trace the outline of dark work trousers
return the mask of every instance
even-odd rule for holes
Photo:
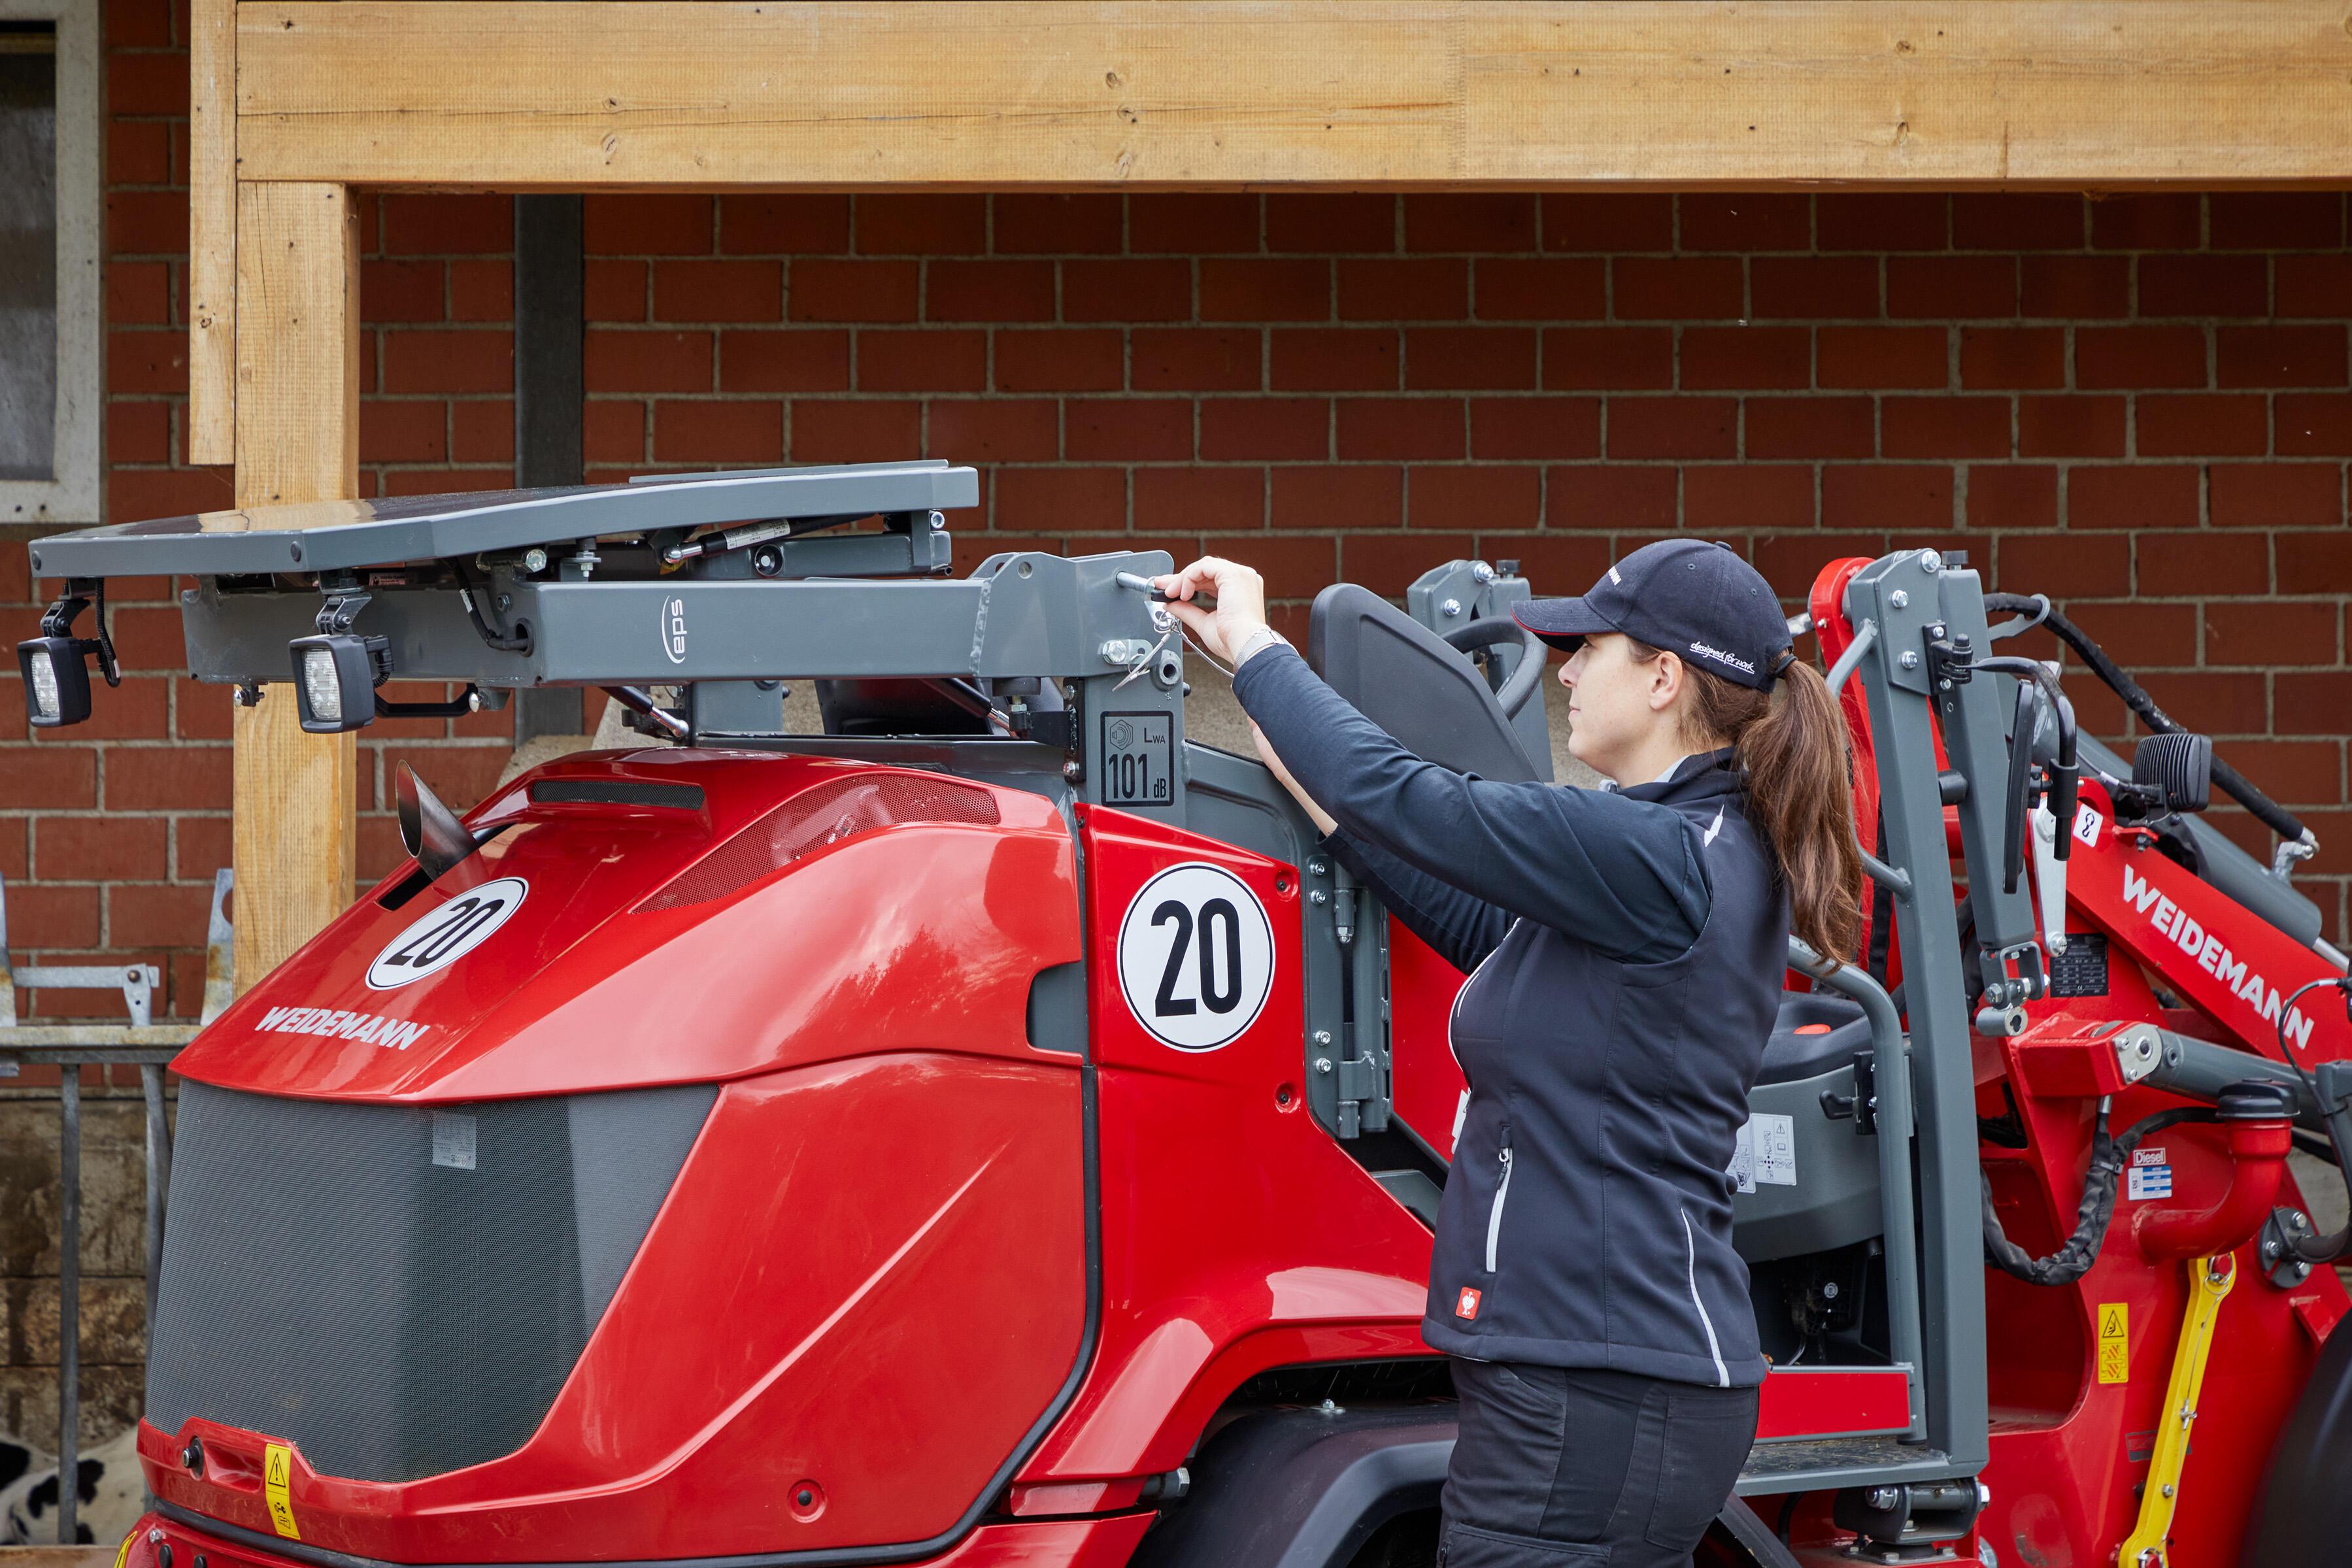
[[[1728,1498],[1754,1440],[1759,1390],[1706,1386],[1619,1372],[1456,1359],[1450,1362],[1459,1401],[1460,1431],[1443,1494],[1444,1523],[1438,1563],[1448,1568],[1687,1568],[1697,1542]]]

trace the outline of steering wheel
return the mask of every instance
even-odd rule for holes
[[[1475,649],[1518,643],[1522,655],[1511,674],[1493,695],[1506,716],[1516,716],[1538,689],[1547,666],[1544,643],[1533,633],[1507,616],[1479,619],[1442,633],[1446,643],[1465,654]]]

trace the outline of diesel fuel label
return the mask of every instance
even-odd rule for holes
[[[1161,805],[1171,801],[1172,786],[1172,723],[1170,714],[1148,713],[1106,713],[1101,718],[1102,800],[1107,805]]]

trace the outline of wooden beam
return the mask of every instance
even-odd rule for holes
[[[2352,40],[2339,0],[246,0],[236,9],[242,178],[533,188],[1353,186],[1928,186],[2334,183],[2352,181]]]
[[[331,183],[244,185],[237,200],[236,501],[240,506],[343,498],[356,495],[359,362],[357,214],[348,188]],[[233,853],[236,874],[236,970],[241,988],[249,988],[345,907],[352,896],[356,747],[352,735],[315,736],[300,731],[292,688],[279,685],[257,706],[235,710]]]
[[[234,462],[235,324],[236,268],[236,0],[190,0],[190,256],[187,286],[189,329],[189,394],[184,423],[184,459],[191,464],[217,465]]]

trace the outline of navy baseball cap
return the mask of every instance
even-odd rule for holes
[[[1675,654],[1700,669],[1751,688],[1768,689],[1794,656],[1786,622],[1772,588],[1750,564],[1723,543],[1677,538],[1646,544],[1621,559],[1581,598],[1533,599],[1514,608],[1516,622],[1553,646],[1572,651],[1587,635],[1615,632]]]

